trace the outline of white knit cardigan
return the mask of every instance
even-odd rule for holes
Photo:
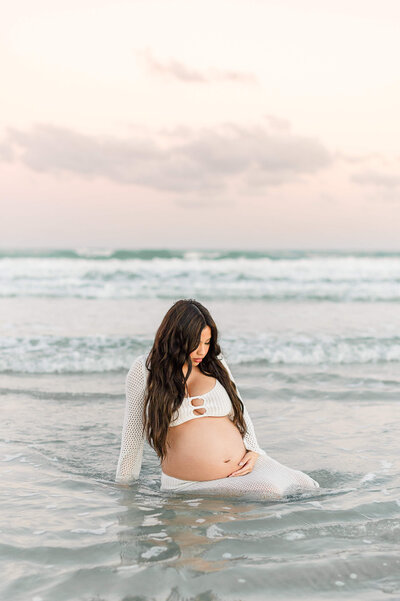
[[[138,478],[141,469],[145,437],[142,436],[144,399],[147,380],[147,369],[145,365],[146,355],[144,354],[135,359],[127,375],[125,383],[126,399],[125,410],[122,431],[120,452],[116,472],[115,481],[121,483],[129,483]],[[244,409],[243,416],[248,431],[243,438],[245,448],[256,452],[262,455],[266,455],[265,451],[259,447],[252,421],[238,389],[236,388],[238,396],[243,401]],[[218,357],[227,370],[232,381],[236,384],[228,365],[222,354]],[[213,414],[208,411],[207,415]]]

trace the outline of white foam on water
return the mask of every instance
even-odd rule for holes
[[[158,546],[154,546],[145,552],[141,554],[141,557],[148,559],[152,557],[154,557],[165,551],[165,547]]]
[[[360,481],[360,483],[363,483],[371,481],[375,479],[376,478],[376,474],[372,473],[367,473]]]
[[[289,533],[284,536],[285,539],[290,541],[297,540],[305,538],[305,534],[302,532],[301,532],[294,531]]]
[[[212,524],[214,525],[209,526],[206,531],[206,536],[209,538],[215,538],[223,536],[223,532],[216,524]]]
[[[153,516],[144,516],[143,522],[142,525],[145,526],[151,526],[155,525],[162,524],[162,521]]]
[[[17,458],[23,456],[23,453],[17,453],[19,454],[11,455],[6,454],[2,460],[3,462],[7,462],[12,461]]]
[[[167,533],[165,531],[161,531],[156,533],[151,533],[150,537],[152,538],[159,539],[165,539],[166,537],[169,538]]]

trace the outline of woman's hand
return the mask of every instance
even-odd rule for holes
[[[253,469],[257,459],[259,455],[259,453],[252,451],[247,451],[239,463],[242,467],[228,475],[227,477],[243,475],[250,473]]]

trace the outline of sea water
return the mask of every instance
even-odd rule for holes
[[[1,509],[0,546],[1,567],[0,598],[14,601],[121,600],[199,601],[275,599],[356,600],[400,599],[400,252],[138,250],[88,249],[20,251],[0,250],[0,385],[2,416],[0,424]],[[279,462],[310,474],[322,486],[311,496],[295,496],[282,501],[164,494],[159,491],[160,466],[155,452],[146,442],[140,479],[127,488],[114,483],[125,401],[124,388],[126,373],[136,356],[150,349],[156,330],[169,307],[180,298],[194,298],[208,307],[219,329],[219,341],[252,418],[260,446]]]

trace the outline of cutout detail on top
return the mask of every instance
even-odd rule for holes
[[[204,404],[204,399],[200,398],[193,398],[191,402],[191,405],[194,406],[199,406]],[[198,402],[195,402],[196,401]]]
[[[190,402],[192,406],[197,407],[204,405],[204,399],[200,398],[193,398]],[[196,415],[201,415],[205,413],[207,411],[206,410],[203,406],[202,408],[194,409],[193,408],[193,413]]]

